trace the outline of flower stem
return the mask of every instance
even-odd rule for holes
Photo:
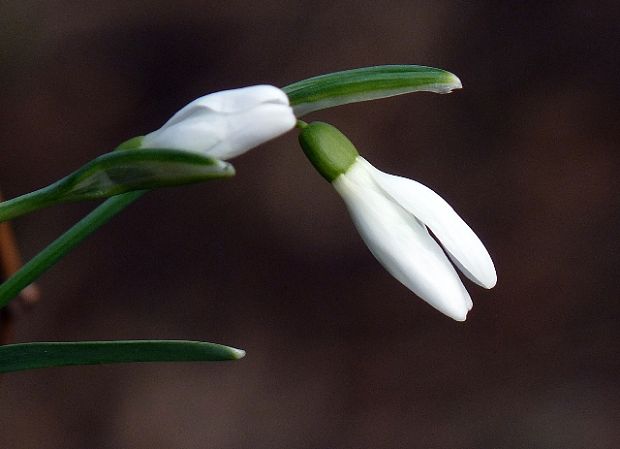
[[[4,222],[28,213],[51,205],[57,202],[58,193],[57,188],[58,182],[44,188],[32,192],[0,203],[0,222]]]
[[[144,194],[147,190],[139,190],[126,193],[112,197],[108,199],[34,257],[4,283],[0,285],[0,308],[4,306],[22,290],[73,249],[87,237]]]

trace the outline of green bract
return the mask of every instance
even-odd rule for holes
[[[5,221],[35,210],[55,204],[108,197],[131,191],[195,183],[217,178],[232,177],[236,172],[231,164],[193,152],[165,149],[141,149],[137,150],[118,150],[103,155],[95,159],[68,176],[40,190],[0,203],[0,221]]]
[[[58,190],[63,192],[62,197],[64,201],[74,201],[107,197],[134,190],[181,185],[200,182],[215,178],[231,177],[235,174],[233,166],[229,163],[208,157],[198,153],[179,150],[161,149],[142,149],[138,150],[118,150],[104,155],[94,160],[76,172],[60,181]]]
[[[444,70],[430,67],[414,65],[387,65],[381,66],[362,68],[332,73],[303,80],[287,86],[282,89],[288,96],[296,116],[300,117],[311,112],[345,104],[382,98],[419,91],[425,91],[439,93],[447,93],[462,87],[460,80],[453,74]]]

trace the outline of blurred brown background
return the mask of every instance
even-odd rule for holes
[[[618,228],[618,120],[620,116],[618,7],[615,1],[532,2],[450,1],[353,2],[277,2],[0,0],[0,186],[10,198],[50,183],[127,138],[158,128],[171,114],[195,97],[217,90],[260,83],[283,85],[317,74],[368,65],[410,63],[446,68],[462,78],[464,89],[448,96],[423,93],[344,107],[307,116],[333,123],[348,135],[367,158],[382,169],[420,180],[444,196],[477,232],[492,253],[500,280],[490,292],[466,282],[476,304],[465,323],[457,323],[432,309],[391,278],[373,258],[353,228],[342,202],[306,161],[292,132],[233,161],[238,175],[232,180],[152,192],[101,230],[40,280],[43,298],[37,309],[17,323],[17,341],[173,338],[220,342],[247,349],[247,358],[237,363],[128,365],[50,369],[3,376],[0,387],[0,448],[256,448],[528,448],[620,448]],[[94,203],[53,208],[24,217],[13,223],[26,258],[33,255],[92,208]]]

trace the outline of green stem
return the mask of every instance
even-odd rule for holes
[[[46,187],[12,199],[0,202],[0,222],[6,221],[42,208],[52,205],[58,201],[57,182]]]
[[[4,283],[0,285],[0,308],[4,307],[23,289],[72,250],[87,237],[144,194],[147,190],[139,190],[126,193],[112,197],[108,199],[34,257]]]

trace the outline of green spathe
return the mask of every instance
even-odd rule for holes
[[[302,130],[299,136],[299,140],[304,152],[310,161],[321,175],[330,182],[349,169],[359,155],[356,149],[349,139],[336,128],[329,124],[322,122],[313,122],[307,125],[302,125]]]
[[[44,188],[1,203],[0,208],[0,222],[15,218],[21,215],[49,206],[66,202],[109,197],[131,191],[195,183],[215,179],[234,176],[234,168],[228,163],[211,158],[195,152],[170,149],[132,149],[124,144],[119,149],[98,157],[64,178]]]
[[[144,136],[138,136],[131,138],[121,143],[116,149],[119,150],[137,149],[141,148],[142,143],[144,139]]]

